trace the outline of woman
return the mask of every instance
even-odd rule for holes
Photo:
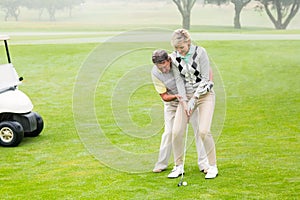
[[[191,37],[187,30],[183,29],[178,29],[173,32],[172,36],[171,43],[175,50],[171,55],[173,64],[176,66],[177,70],[174,70],[174,76],[178,77],[179,75],[185,81],[186,87],[192,86],[193,90],[193,96],[189,98],[186,111],[187,115],[191,115],[194,109],[198,109],[199,113],[198,120],[199,136],[203,142],[207,155],[209,166],[205,178],[210,179],[215,178],[218,174],[215,145],[213,137],[210,131],[213,115],[215,103],[215,94],[212,88],[213,84],[209,79],[210,64],[208,56],[205,49],[202,47],[193,45],[191,42]],[[183,144],[179,145],[179,143],[184,143],[184,137],[181,133],[181,129],[186,122],[180,118],[175,118],[174,124],[178,127],[173,127],[178,135],[174,137],[178,146],[183,146]],[[179,165],[183,154],[183,149],[181,148],[174,153],[175,158],[179,161]]]

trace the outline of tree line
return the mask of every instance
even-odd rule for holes
[[[55,15],[58,9],[59,10],[64,9],[68,9],[69,11],[69,15],[71,15],[73,7],[81,4],[84,3],[84,0],[0,0],[0,6],[5,13],[5,15],[4,20],[7,21],[9,17],[10,17],[14,18],[17,22],[19,20],[20,10],[21,7],[25,7],[29,9],[34,9],[39,11],[39,18],[41,18],[42,13],[43,13],[45,9],[49,14],[49,18],[51,21],[55,21]]]
[[[274,25],[276,29],[286,29],[288,25],[295,16],[299,10],[300,0],[202,0],[204,4],[214,4],[219,5],[233,3],[234,7],[235,14],[233,22],[234,28],[241,29],[240,15],[244,7],[248,5],[252,1],[257,2],[256,9],[260,11],[265,11],[270,19]],[[197,0],[173,0],[182,16],[182,27],[186,29],[190,29],[190,21],[191,11],[196,1]]]
[[[220,6],[224,4],[230,4],[230,3],[234,5],[234,15],[233,24],[234,28],[241,29],[242,27],[240,20],[241,13],[243,9],[251,2],[256,2],[257,4],[255,8],[256,10],[261,12],[265,12],[274,25],[275,29],[286,29],[289,24],[295,16],[299,10],[300,4],[300,0],[199,0],[197,1],[205,4],[214,4]],[[13,17],[17,22],[20,14],[20,7],[25,7],[29,9],[34,9],[39,11],[39,17],[40,19],[42,14],[45,10],[49,13],[49,18],[51,21],[55,21],[55,15],[58,10],[65,9],[69,9],[69,15],[71,16],[73,7],[81,4],[85,2],[85,0],[0,0],[0,6],[5,13],[4,21],[7,21],[9,17]],[[150,1],[148,2],[157,3],[162,1],[167,2],[171,2],[175,3],[182,17],[182,27],[186,29],[190,29],[191,13],[193,7],[197,0],[126,0],[122,0],[125,2],[129,2],[131,1],[136,3]],[[97,0],[98,2],[102,2],[102,0]]]

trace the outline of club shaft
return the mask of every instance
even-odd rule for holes
[[[183,160],[182,169],[184,170],[185,163],[186,151],[187,144],[188,132],[188,123],[187,123],[185,135],[185,139],[184,148]],[[179,186],[181,186],[183,182],[184,177],[184,173],[182,171],[181,178],[181,179],[178,185]]]

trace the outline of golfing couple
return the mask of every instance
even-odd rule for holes
[[[212,79],[212,72],[210,66],[208,55],[203,47],[193,45],[188,31],[184,29],[178,29],[172,33],[171,43],[175,51],[169,55],[165,50],[157,50],[153,52],[152,61],[155,65],[151,73],[154,86],[156,90],[160,95],[164,104],[164,120],[165,124],[164,131],[162,135],[158,160],[152,172],[158,173],[163,171],[167,168],[172,149],[175,165],[168,178],[178,178],[184,171],[185,141],[186,129],[189,122],[192,126],[194,131],[196,147],[198,155],[198,164],[200,171],[206,174],[205,179],[214,179],[218,174],[215,145],[213,137],[210,131],[213,115],[215,103],[215,94],[212,88],[213,84]]]

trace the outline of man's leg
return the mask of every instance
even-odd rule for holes
[[[162,134],[160,147],[158,159],[153,170],[153,172],[159,173],[160,172],[164,170],[168,167],[168,162],[171,154],[172,146],[172,132],[173,122],[174,120],[177,107],[177,103],[175,102],[165,102],[164,105],[164,120],[165,124],[164,129],[164,133]]]

